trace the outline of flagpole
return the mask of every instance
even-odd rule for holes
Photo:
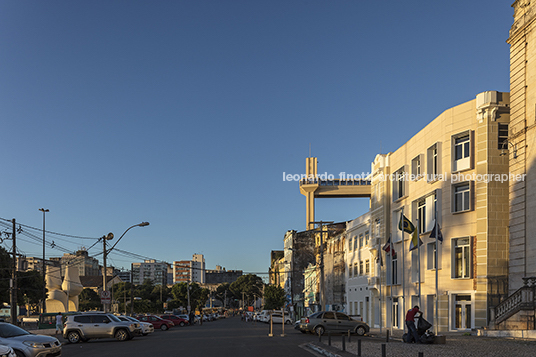
[[[378,233],[379,240],[378,238],[378,245],[379,262],[380,264],[378,278],[379,276],[379,317],[380,331],[380,335],[382,332],[382,279],[381,281],[382,266],[381,245],[381,239]]]
[[[438,229],[438,224],[437,220],[438,216],[437,213],[437,209],[436,207],[435,216],[436,216],[435,223],[435,242],[436,246],[435,259],[435,275],[436,291],[435,312],[435,317],[434,321],[435,329],[435,333],[437,336],[438,330],[438,325],[439,321],[438,316],[438,302],[439,298],[438,281],[438,269],[439,271],[438,253],[439,247],[438,242],[438,238],[439,234]]]
[[[417,239],[418,259],[418,296],[419,306],[422,307],[421,300],[421,268],[420,249],[420,245],[421,247],[420,240],[420,221],[421,220],[417,219]]]
[[[405,276],[406,272],[405,265],[405,250],[404,233],[404,229],[402,229],[402,292],[403,298],[402,303],[403,301],[403,316],[405,319],[406,308],[405,287]],[[404,218],[404,207],[402,207],[401,214],[401,220],[405,219]],[[403,324],[403,328],[404,334],[406,331],[406,327],[405,320]]]
[[[390,297],[390,310],[392,314],[393,308],[392,310],[393,302],[393,297],[392,293],[394,277],[393,266],[393,257],[394,251],[393,242],[391,238],[391,233],[389,238],[390,246],[390,257],[391,277]],[[392,320],[391,318],[390,326],[391,336],[393,335],[393,327]]]

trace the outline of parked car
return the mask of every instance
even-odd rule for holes
[[[141,315],[136,317],[138,320],[143,322],[147,322],[151,323],[154,327],[156,329],[160,329],[164,331],[174,326],[174,324],[172,321],[160,318],[160,317],[153,315]]]
[[[283,319],[282,314],[278,312],[274,312],[273,314],[272,312],[272,322],[274,323],[281,324],[283,323]],[[285,315],[285,324],[292,324],[292,320],[290,316],[286,314]],[[268,315],[268,323],[270,318]]]
[[[265,322],[269,322],[271,310],[262,310],[258,315],[257,317],[258,321]]]
[[[189,321],[187,320],[171,314],[166,314],[168,315],[162,315],[160,316],[162,319],[169,320],[173,322],[175,326],[180,326],[182,327],[186,325],[189,325]]]
[[[365,322],[353,319],[344,313],[332,311],[321,311],[301,319],[300,327],[299,328],[301,331],[314,333],[318,335],[322,335],[327,331],[344,333],[349,331],[361,336],[369,332],[370,328]]]
[[[77,343],[81,341],[85,342],[91,339],[98,338],[114,338],[120,341],[130,340],[136,335],[140,333],[140,326],[131,321],[122,321],[117,317],[112,314],[108,313],[90,312],[92,313],[83,313],[76,315],[68,316],[64,325],[63,337],[67,339],[71,343]]]
[[[119,315],[121,316],[117,316],[120,320],[125,321],[130,321],[141,324],[140,325],[141,331],[142,336],[146,336],[150,333],[154,333],[154,327],[151,323],[140,321],[133,317],[129,316]]]
[[[7,357],[16,357],[16,355],[12,348],[8,346],[4,345],[0,345],[0,356]]]
[[[0,345],[9,346],[13,351],[7,356],[14,356],[14,355],[26,357],[45,356],[61,356],[62,349],[61,344],[55,337],[43,335],[32,334],[17,326],[7,323],[0,323]]]

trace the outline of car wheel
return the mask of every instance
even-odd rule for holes
[[[362,326],[360,326],[356,328],[356,334],[360,336],[363,336],[364,335],[366,331],[364,327]]]
[[[306,334],[307,332],[308,331],[300,330],[301,333]]]
[[[67,339],[69,342],[70,343],[75,344],[80,342],[81,341],[81,337],[79,332],[75,331],[69,331],[67,335]]]
[[[143,336],[147,336],[149,334],[147,333],[142,333]]]
[[[25,357],[24,353],[20,352],[22,351],[14,350],[16,356],[19,357]]]
[[[317,335],[323,335],[325,331],[325,328],[322,326],[317,326],[314,331],[315,331],[316,336]]]
[[[161,324],[161,329],[162,331],[166,331],[168,328],[168,326],[164,324],[162,326]]]
[[[115,332],[114,337],[119,341],[125,341],[129,339],[129,335],[127,331],[123,329],[120,329]]]
[[[289,320],[288,319],[285,323],[285,324],[290,325],[292,322]]]

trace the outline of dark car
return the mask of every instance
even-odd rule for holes
[[[164,331],[174,326],[174,324],[172,321],[160,318],[160,317],[153,315],[141,315],[136,317],[139,321],[151,323],[154,327],[156,329],[160,329]]]
[[[302,318],[299,325],[299,329],[304,332],[310,332],[318,335],[322,335],[326,332],[339,333],[345,333],[349,332],[362,336],[370,331],[370,327],[365,322],[353,319],[344,313],[332,311],[322,311],[313,314],[305,318]]]
[[[180,326],[182,327],[186,325],[189,325],[189,321],[172,314],[165,314],[167,315],[162,315],[160,316],[162,319],[169,320],[173,322],[175,326]]]

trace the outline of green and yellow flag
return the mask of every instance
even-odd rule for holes
[[[417,230],[410,220],[404,215],[402,215],[399,224],[399,230],[412,234],[412,236],[410,246],[410,251],[411,251],[417,248],[424,243],[422,241],[418,236],[418,232]]]

